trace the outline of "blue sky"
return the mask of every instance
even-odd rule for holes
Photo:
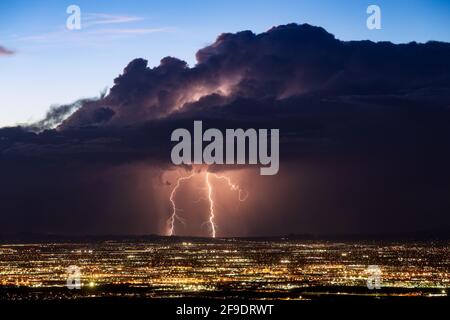
[[[375,41],[403,42],[437,40],[450,42],[450,1],[441,0],[379,1],[350,0],[344,1],[255,0],[163,1],[104,0],[98,1],[45,1],[1,0],[0,5],[0,46],[15,51],[13,55],[0,55],[0,126],[13,125],[40,119],[51,104],[70,103],[80,98],[95,96],[106,87],[111,87],[113,79],[120,74],[129,61],[138,57],[148,59],[151,66],[157,65],[162,57],[169,55],[184,59],[191,65],[195,64],[195,51],[214,41],[219,33],[251,30],[257,33],[262,32],[273,26],[293,22],[320,25],[342,40],[369,39]],[[377,4],[381,7],[382,30],[367,30],[366,25],[366,7],[371,4]],[[69,31],[65,27],[67,17],[66,8],[73,3],[81,8],[82,30]]]

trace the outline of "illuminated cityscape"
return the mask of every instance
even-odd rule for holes
[[[0,276],[1,292],[0,299],[5,300],[45,299],[118,296],[171,298],[176,297],[252,297],[264,299],[312,299],[316,296],[327,294],[417,296],[446,296],[450,285],[450,247],[448,242],[419,242],[411,243],[389,242],[341,242],[292,240],[288,239],[266,240],[180,238],[159,238],[155,240],[118,240],[75,243],[4,244],[0,246]],[[73,265],[80,268],[82,290],[71,290],[67,288],[67,268]],[[381,288],[377,290],[368,290],[367,283],[369,265],[377,265],[381,271]]]

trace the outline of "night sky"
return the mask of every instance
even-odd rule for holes
[[[201,223],[207,219],[207,203],[204,199],[203,168],[173,166],[170,159],[172,129],[183,127],[191,130],[194,120],[202,120],[205,128],[280,128],[280,170],[276,176],[259,176],[259,166],[211,166],[209,170],[228,176],[249,193],[245,202],[238,201],[237,195],[220,181],[215,181],[218,236],[254,236],[258,235],[409,232],[450,228],[450,52],[450,43],[433,41],[421,43],[394,44],[390,42],[342,41],[323,28],[306,24],[285,24],[257,34],[250,31],[220,34],[215,42],[198,50],[194,67],[175,57],[166,57],[154,68],[144,58],[137,58],[129,62],[106,94],[96,99],[86,99],[51,109],[43,120],[25,125],[0,128],[0,233],[107,234],[162,234],[171,211],[169,196],[177,177],[198,171],[197,177],[181,186],[177,199],[187,223],[179,228],[180,234],[207,235],[207,230]]]

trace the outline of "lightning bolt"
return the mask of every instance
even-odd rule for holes
[[[210,178],[211,176],[215,178],[220,180],[224,180],[232,191],[238,191],[238,198],[241,202],[245,201],[248,197],[248,193],[244,190],[238,185],[233,183],[230,177],[224,176],[209,172],[206,172],[205,176],[205,180],[207,195],[207,199],[206,199],[209,203],[209,218],[207,222],[210,227],[211,237],[214,238],[216,237],[216,231],[217,227],[215,221],[215,202],[213,196],[213,186]],[[183,210],[176,207],[175,197],[178,189],[183,181],[191,179],[195,173],[190,174],[190,175],[178,178],[174,188],[173,188],[169,198],[172,206],[172,213],[170,217],[167,222],[168,226],[168,235],[171,236],[175,234],[175,222],[178,221],[184,224],[185,220],[176,213]],[[204,198],[200,198],[197,202]]]
[[[210,173],[208,171],[206,174],[206,182],[208,193],[208,198],[210,206],[209,207],[209,222],[211,230],[211,235],[214,239],[216,236],[216,226],[214,220],[215,216],[214,211],[214,201],[212,195],[212,185],[211,185],[209,177],[210,177]]]
[[[184,219],[180,217],[177,213],[178,212],[183,210],[177,208],[176,205],[175,201],[175,197],[177,190],[180,186],[182,181],[191,179],[194,175],[194,171],[193,173],[187,176],[182,177],[178,178],[174,188],[173,188],[169,198],[172,206],[172,213],[168,221],[168,235],[170,236],[174,235],[175,221],[177,220],[181,222],[182,223],[184,223]]]
[[[235,191],[239,191],[238,192],[239,201],[243,202],[244,201],[248,198],[248,192],[241,188],[240,187],[240,186],[231,182],[231,178],[226,176],[221,176],[213,173],[209,173],[208,171],[207,175],[210,174],[212,174],[215,178],[220,179],[222,179],[226,181],[231,190]]]
[[[214,238],[216,237],[216,225],[214,221],[215,217],[215,211],[214,213],[215,205],[214,200],[212,196],[213,194],[213,189],[210,180],[211,175],[218,179],[222,179],[226,181],[231,190],[238,191],[238,197],[241,202],[245,201],[248,197],[248,193],[244,190],[240,188],[240,186],[231,182],[231,178],[226,176],[221,176],[210,172],[206,172],[206,182],[208,193],[208,198],[210,206],[209,207],[209,223],[211,231],[211,237]]]

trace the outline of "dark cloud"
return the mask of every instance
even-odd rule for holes
[[[83,106],[87,107],[90,103],[91,104],[98,99],[93,98],[88,99],[82,99],[78,100],[73,103],[64,105],[54,105],[50,107],[45,116],[45,118],[34,123],[26,126],[29,130],[37,132],[54,128],[58,125],[64,120],[72,113],[76,110]],[[90,123],[99,123],[106,117],[101,115],[103,109],[99,108],[97,112],[94,116],[94,118],[90,119]],[[109,112],[103,111],[103,114]],[[105,116],[113,116],[109,114]],[[100,116],[95,116],[96,114]]]
[[[15,51],[9,49],[2,46],[0,46],[0,56],[7,56],[15,54]]]
[[[343,42],[319,27],[292,24],[273,28],[265,33],[255,34],[249,31],[220,35],[214,43],[198,51],[196,65],[191,67],[177,58],[165,57],[157,67],[149,68],[145,59],[134,59],[116,79],[109,93],[95,100],[82,101],[50,110],[46,118],[33,127],[44,131],[37,133],[21,127],[0,129],[0,168],[1,174],[0,225],[9,230],[32,229],[37,223],[40,231],[65,232],[139,232],[139,226],[147,225],[149,232],[158,232],[161,223],[157,216],[170,209],[166,198],[171,182],[160,177],[161,169],[170,169],[170,132],[179,127],[191,128],[194,120],[203,120],[204,127],[229,128],[280,128],[280,174],[273,177],[262,177],[250,168],[242,181],[252,194],[244,206],[245,215],[237,217],[246,235],[298,232],[350,232],[413,231],[421,228],[450,227],[449,212],[450,172],[447,165],[450,154],[450,44],[437,42],[400,44],[364,41]],[[100,226],[111,210],[114,222],[124,218],[122,209],[130,213],[130,221]],[[76,226],[76,231],[64,225],[64,218],[56,218],[60,212]],[[145,183],[139,181],[139,172],[146,177]],[[227,234],[238,234],[230,225]],[[56,129],[49,129],[62,122]]]
[[[103,101],[103,105],[112,109],[116,114],[103,124],[119,125],[128,124],[163,117],[178,111],[185,111],[185,107],[211,95],[222,97],[215,102],[225,104],[238,98],[244,98],[260,100],[264,98],[281,99],[299,95],[313,95],[328,96],[380,94],[415,94],[432,89],[448,90],[450,63],[445,57],[450,51],[450,44],[434,42],[423,44],[412,43],[397,45],[391,43],[363,41],[346,42],[338,40],[321,28],[305,25],[290,24],[273,28],[267,32],[256,35],[249,31],[245,31],[234,34],[221,34],[212,45],[197,51],[197,65],[190,69],[184,61],[169,57],[162,59],[160,65],[154,68],[147,67],[147,60],[137,58],[126,67],[123,74],[114,80],[115,84],[110,93]],[[65,122],[63,126],[89,125],[90,113],[96,113],[96,107],[86,106]]]

